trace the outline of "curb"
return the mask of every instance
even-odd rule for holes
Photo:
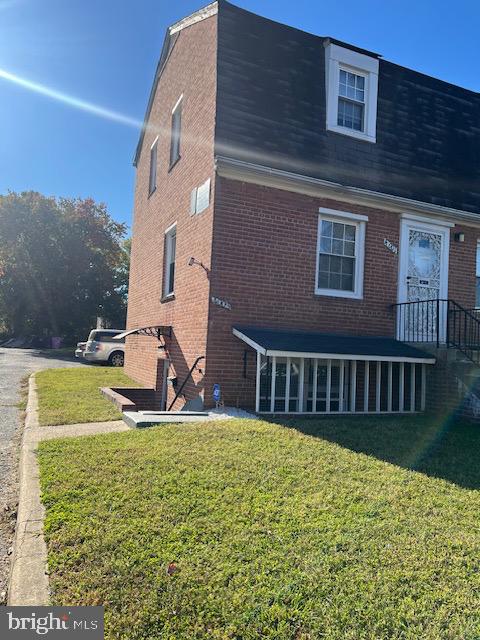
[[[14,550],[8,590],[8,606],[40,606],[48,604],[49,594],[47,567],[47,550],[43,534],[44,508],[40,500],[39,470],[36,453],[39,440],[33,433],[39,427],[38,418],[38,402],[34,373],[29,378],[29,389],[24,432],[22,438],[20,461],[20,486],[16,530],[14,541]]]
[[[49,604],[49,587],[47,557],[47,549],[43,533],[45,510],[41,502],[40,495],[39,469],[37,457],[38,445],[40,441],[55,438],[84,436],[131,430],[123,421],[114,421],[102,423],[90,423],[47,427],[39,425],[38,412],[38,401],[35,374],[29,376],[29,388],[24,429],[22,439],[19,465],[20,471],[20,488],[13,556],[8,586],[8,596],[7,605],[12,606],[44,606]]]

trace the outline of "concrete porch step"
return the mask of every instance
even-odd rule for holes
[[[193,422],[201,422],[215,420],[242,419],[257,419],[257,416],[244,410],[234,407],[227,406],[207,411],[173,411],[169,412],[163,411],[127,411],[123,412],[123,419],[125,423],[134,428],[142,428],[160,424],[184,423]]]
[[[123,413],[123,420],[130,426],[134,428],[141,428],[164,423],[181,423],[199,421],[203,421],[209,418],[209,412],[181,411],[173,411],[169,412],[165,411],[127,411]]]

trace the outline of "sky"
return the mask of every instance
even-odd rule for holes
[[[106,203],[111,216],[130,225],[133,205],[134,171],[132,161],[166,27],[207,3],[200,0],[15,0],[0,0],[0,192],[35,190],[47,195],[70,197],[90,197]],[[343,0],[339,2],[316,0],[235,0],[234,4],[268,17],[319,35],[330,36],[381,54],[386,59],[472,90],[480,92],[479,60],[480,1],[476,0]]]

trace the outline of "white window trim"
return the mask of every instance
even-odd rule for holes
[[[164,233],[165,260],[164,267],[163,292],[163,298],[168,298],[174,296],[174,284],[169,292],[170,287],[169,278],[169,270],[171,255],[171,243],[168,238],[172,236],[172,231],[176,231],[177,223],[175,222],[166,229]]]
[[[171,113],[173,114],[179,106],[180,105],[184,97],[183,92],[180,96],[172,109]]]
[[[204,211],[210,206],[211,184],[211,178],[209,178],[199,186],[194,188],[191,193],[190,204],[190,215],[199,215]],[[207,198],[202,205],[199,199],[199,193]]]
[[[331,43],[326,46],[325,72],[326,80],[326,129],[372,143],[376,143],[376,130],[379,60],[374,58]],[[365,77],[364,131],[358,131],[338,125],[338,106],[340,69],[348,71]]]
[[[368,217],[364,215],[324,208],[320,208],[317,229],[317,247],[315,281],[315,295],[346,298],[353,299],[363,299],[363,294],[364,267],[365,251],[365,236],[366,224]],[[356,227],[355,248],[355,274],[354,278],[355,286],[355,291],[347,291],[323,288],[318,287],[318,281],[320,253],[321,224],[323,220],[328,220],[334,222],[350,223]]]
[[[170,134],[170,166],[173,167],[181,157],[181,137],[182,121],[183,113],[181,114],[180,127],[178,135],[178,154],[176,158],[172,159],[173,141],[174,130],[173,129],[173,117],[176,111],[182,108],[183,98],[183,94],[181,94],[171,111],[171,122],[172,124]]]
[[[157,145],[159,136],[157,136],[151,145],[150,150],[150,157],[149,180],[149,186],[148,190],[150,195],[156,190],[157,184],[157,178],[158,156],[158,145],[157,148],[157,153],[156,158],[154,187],[152,188],[151,182],[152,172],[152,164],[151,166],[152,152],[153,148]]]

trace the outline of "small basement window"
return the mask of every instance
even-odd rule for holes
[[[174,292],[175,266],[176,252],[176,225],[174,225],[165,231],[165,268],[164,275],[163,298],[173,296]]]
[[[365,223],[369,219],[365,216],[325,209],[320,209],[318,226],[316,289],[315,294],[342,297],[361,298],[363,294],[363,277],[365,234]]]

